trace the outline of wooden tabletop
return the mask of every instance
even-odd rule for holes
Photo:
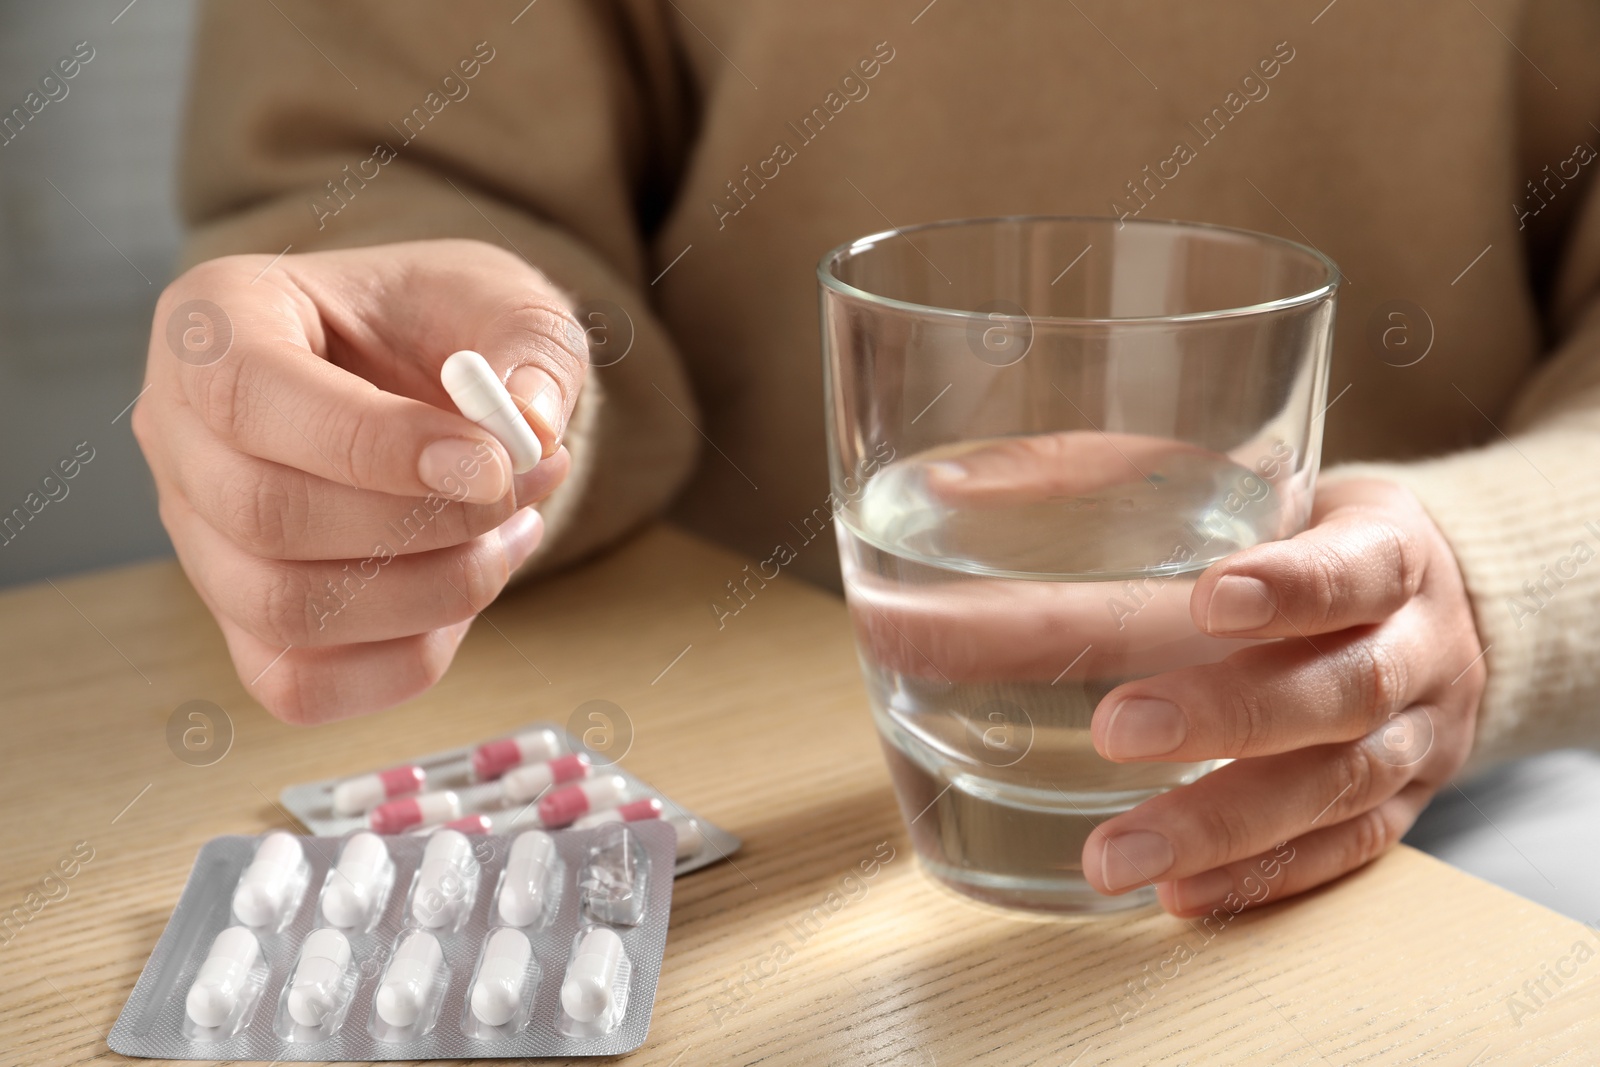
[[[170,914],[198,847],[210,837],[287,825],[273,802],[283,784],[392,763],[539,719],[563,721],[580,702],[603,697],[626,710],[636,735],[625,765],[669,795],[745,838],[738,856],[679,880],[653,1029],[629,1064],[1042,1064],[1494,1064],[1591,1063],[1600,1038],[1600,934],[1404,848],[1322,892],[1242,916],[1216,932],[1158,914],[1073,923],[1028,920],[976,907],[937,887],[916,869],[875,740],[841,602],[794,579],[780,576],[719,630],[710,605],[745,562],[672,529],[654,528],[594,565],[503,598],[476,624],[448,676],[431,692],[392,712],[315,729],[285,727],[254,705],[231,670],[221,638],[175,564],[158,563],[19,589],[0,596],[0,723],[4,729],[3,830],[0,949],[0,1063],[32,1066],[120,1061],[104,1039]],[[168,717],[190,699],[224,708],[235,735],[225,757],[207,767],[184,764],[167,745]],[[44,881],[65,857],[75,877]],[[874,878],[847,878],[876,858]]]

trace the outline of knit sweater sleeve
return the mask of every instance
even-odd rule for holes
[[[1600,745],[1600,194],[1592,190],[1566,239],[1547,318],[1547,332],[1556,339],[1539,369],[1507,407],[1499,398],[1462,396],[1484,414],[1486,445],[1471,450],[1419,462],[1349,464],[1329,469],[1324,478],[1379,477],[1407,486],[1420,499],[1452,546],[1463,573],[1486,654],[1488,677],[1470,769],[1550,748]]]

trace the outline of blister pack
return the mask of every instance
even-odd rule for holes
[[[665,821],[607,822],[585,830],[471,836],[444,827],[427,834],[381,836],[365,829],[340,837],[299,837],[285,832],[216,838],[203,845],[177,906],[108,1038],[110,1050],[129,1056],[203,1060],[342,1061],[613,1055],[636,1050],[647,1037],[668,927],[677,834]]]
[[[402,833],[442,825],[470,834],[515,832],[524,829],[585,828],[609,822],[664,821],[677,832],[676,874],[683,874],[726,858],[741,846],[738,837],[699,818],[598,753],[591,752],[567,731],[552,723],[532,723],[507,736],[422,756],[402,765],[356,773],[349,777],[289,785],[279,795],[284,808],[315,834],[340,835],[364,828],[379,833]]]

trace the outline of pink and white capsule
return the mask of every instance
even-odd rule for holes
[[[574,753],[540,763],[516,767],[506,772],[501,780],[505,797],[516,802],[526,802],[532,800],[553,786],[586,778],[591,774],[591,763],[588,757],[581,753]]]
[[[379,805],[367,814],[370,828],[380,834],[397,834],[417,826],[449,822],[462,816],[460,800],[454,792],[446,790],[402,798]]]
[[[586,815],[576,820],[572,825],[572,829],[584,829],[612,822],[630,822],[656,819],[660,818],[663,808],[662,802],[657,798],[649,797],[623,804],[615,808]]]
[[[579,817],[591,811],[599,811],[618,806],[626,789],[626,781],[619,775],[605,775],[575,783],[553,791],[539,802],[537,810],[542,824],[548,828],[566,827]]]
[[[336,815],[347,817],[363,814],[385,801],[417,792],[423,788],[427,774],[421,766],[410,765],[359,776],[339,783],[332,792],[332,808]]]
[[[550,760],[562,753],[562,745],[554,730],[541,729],[483,743],[475,750],[472,757],[472,764],[475,775],[481,780],[490,780],[498,777],[510,768],[526,763]]]

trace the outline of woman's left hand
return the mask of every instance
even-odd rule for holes
[[[1109,760],[1196,761],[1227,758],[1236,761],[1101,824],[1083,847],[1084,872],[1098,891],[1116,894],[1153,882],[1167,911],[1185,917],[1224,907],[1231,911],[1313,888],[1365,864],[1398,842],[1434,793],[1463,765],[1470,751],[1487,672],[1467,593],[1453,551],[1413,494],[1391,482],[1352,479],[1319,491],[1309,529],[1294,538],[1243,550],[1209,567],[1195,584],[1189,607],[1196,626],[1216,636],[1282,639],[1242,649],[1221,662],[1164,673],[1121,685],[1099,702],[1091,725],[1095,748]]]

